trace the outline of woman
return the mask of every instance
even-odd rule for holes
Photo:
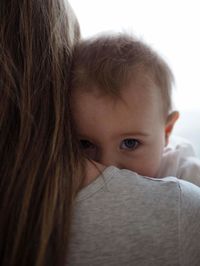
[[[0,265],[39,266],[85,265],[199,265],[200,259],[200,189],[190,184],[179,182],[175,179],[163,181],[144,178],[132,172],[111,167],[107,167],[86,161],[80,155],[71,121],[69,106],[69,76],[73,46],[79,37],[79,28],[68,3],[65,11],[63,0],[28,1],[2,0],[0,7],[0,94],[0,121],[1,125],[0,136],[1,175],[0,182]]]
[[[68,82],[72,48],[73,44],[79,37],[79,30],[77,22],[69,6],[65,11],[64,0],[27,1],[21,0],[2,0],[0,7],[0,75],[1,79],[0,114],[1,131],[0,140],[1,175],[0,186],[0,265],[63,265],[65,259],[69,233],[70,219],[73,201],[81,183],[81,160],[78,153],[71,128],[68,106]]]

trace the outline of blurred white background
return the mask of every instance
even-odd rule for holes
[[[194,144],[197,153],[200,157],[200,77],[199,73],[200,55],[200,30],[199,32],[200,19],[199,10],[200,12],[199,0],[69,0],[76,14],[80,24],[83,38],[104,31],[123,31],[130,32],[141,38],[159,52],[168,63],[174,74],[176,80],[174,97],[176,106],[181,114],[180,119],[177,124],[174,133],[187,138]]]

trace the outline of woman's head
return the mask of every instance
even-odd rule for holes
[[[0,182],[0,265],[62,265],[64,258],[67,244],[73,198],[79,188],[80,182],[78,178],[81,170],[79,153],[73,133],[68,102],[68,82],[71,63],[71,56],[74,43],[79,39],[79,26],[71,8],[67,2],[63,0],[28,1],[20,0],[2,0],[0,8],[0,125],[0,173],[1,177]]]

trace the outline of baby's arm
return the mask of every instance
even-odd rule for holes
[[[200,161],[198,158],[194,157],[183,157],[180,159],[179,168],[177,171],[177,177],[186,181],[188,181],[200,187]]]
[[[177,143],[175,138],[175,140],[172,144],[165,148],[162,159],[161,165],[157,176],[160,178],[168,176],[174,176],[180,179],[182,179],[190,182],[196,185],[200,186],[200,158],[199,160],[196,156],[195,158],[195,153],[191,143],[183,139],[178,139]]]

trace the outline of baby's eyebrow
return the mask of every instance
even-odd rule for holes
[[[150,134],[145,132],[141,132],[137,131],[138,132],[128,132],[127,134],[127,132],[123,134],[120,135],[124,137],[129,137],[131,136],[134,137],[132,136],[136,137],[143,136],[141,137],[146,137],[150,136]]]

